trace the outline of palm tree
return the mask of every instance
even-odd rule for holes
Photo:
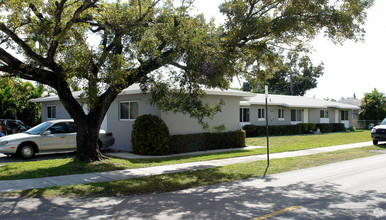
[[[374,89],[371,93],[365,93],[365,95],[363,99],[362,100],[361,109],[359,113],[359,119],[362,120],[381,120],[385,118],[386,116],[386,98],[384,93],[380,92],[375,88]]]

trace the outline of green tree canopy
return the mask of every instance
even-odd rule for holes
[[[258,86],[268,85],[270,93],[277,94],[287,95],[304,96],[307,91],[311,89],[316,88],[318,78],[323,75],[323,69],[324,71],[323,63],[315,67],[308,56],[299,57],[299,54],[295,53],[288,53],[287,58],[283,60],[285,63],[276,68],[279,69],[271,75],[267,73],[267,76],[256,78],[254,78],[247,74],[248,79],[246,85],[250,85],[249,87],[243,86],[243,91],[251,91],[253,86],[255,92],[260,92]]]
[[[29,101],[32,99],[41,97],[44,90],[43,84],[36,87],[30,82],[23,82],[22,80],[15,78],[0,78],[0,118],[5,119],[19,119],[31,126],[39,123],[40,121],[39,113],[40,109],[40,105]]]
[[[304,96],[307,91],[311,89],[316,88],[317,84],[317,79],[323,75],[323,69],[324,71],[323,63],[315,67],[308,56],[300,58],[293,56],[288,63],[285,63],[284,68],[274,73],[272,77],[267,80],[270,92],[277,94],[290,95],[300,96]]]
[[[285,59],[287,53],[293,53],[306,54],[310,53],[310,41],[314,39],[317,34],[322,33],[335,43],[340,43],[348,39],[355,41],[361,40],[364,33],[362,26],[366,18],[366,13],[363,11],[372,5],[373,1],[362,0],[348,1],[337,1],[331,2],[327,0],[318,1],[308,0],[295,0],[291,1],[281,0],[233,0],[225,3],[221,6],[221,10],[228,18],[224,28],[227,34],[226,42],[231,52],[235,51],[239,62],[235,62],[238,68],[238,72],[244,74],[246,79],[260,80],[264,81],[279,71],[283,70]]]
[[[338,0],[332,3],[326,0],[228,0],[219,7],[227,19],[220,28],[205,20],[203,15],[192,16],[189,10],[193,1],[181,1],[176,4],[171,0],[134,0],[122,1],[74,0],[2,0],[0,4],[0,70],[8,76],[16,76],[48,85],[56,90],[60,99],[78,127],[76,159],[84,161],[102,160],[97,143],[99,129],[104,117],[112,102],[123,89],[137,82],[141,83],[144,89],[150,89],[154,95],[152,101],[162,109],[181,111],[192,115],[202,122],[202,117],[212,117],[214,112],[219,110],[221,102],[214,106],[203,105],[200,99],[204,94],[200,86],[227,88],[231,79],[238,74],[247,74],[257,77],[275,72],[286,47],[300,51],[306,51],[308,41],[321,32],[335,42],[341,42],[347,39],[358,40],[362,38],[364,31],[361,27],[364,23],[366,16],[365,10],[372,5],[373,0]],[[71,93],[73,87],[79,87],[84,90],[84,101],[88,107],[87,114]],[[179,86],[173,90],[171,84]]]
[[[361,109],[359,113],[359,119],[362,120],[383,120],[386,116],[386,97],[384,93],[380,92],[379,92],[375,87],[373,91],[369,93],[365,93],[365,95],[361,102],[361,106],[360,107]]]

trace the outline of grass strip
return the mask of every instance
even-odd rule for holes
[[[56,176],[87,173],[148,167],[175,164],[203,161],[262,154],[266,154],[266,149],[255,149],[253,150],[241,150],[218,153],[210,153],[203,155],[184,156],[155,159],[125,159],[113,158],[98,162],[86,163],[75,161],[71,158],[33,161],[24,162],[6,163],[0,165],[0,180],[10,180],[34,178],[40,178],[52,176]],[[282,136],[270,138],[270,153],[275,153],[323,147],[337,145],[362,142],[371,140],[370,131],[356,131],[358,132],[340,133],[335,133],[315,135]],[[255,145],[260,146],[265,146],[266,142],[266,138],[247,138],[247,146]]]
[[[192,171],[154,176],[126,180],[96,183],[82,185],[60,186],[42,189],[34,189],[0,194],[3,196],[36,197],[52,198],[55,197],[89,197],[112,196],[125,196],[142,194],[159,193],[185,189],[190,188],[215,184],[234,181],[243,179],[259,177],[263,176],[266,168],[266,161],[259,161],[249,163],[229,165],[221,167]],[[267,175],[311,167],[348,160],[376,155],[372,150],[379,150],[383,147],[371,146],[351,149],[291,158],[275,159],[271,160]]]

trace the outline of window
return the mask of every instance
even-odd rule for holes
[[[329,118],[329,114],[328,110],[320,110],[320,118]]]
[[[50,119],[55,119],[56,117],[56,106],[47,106],[47,118]]]
[[[249,113],[250,109],[248,108],[240,108],[240,122],[250,122]]]
[[[261,108],[259,108],[258,111],[258,119],[265,119],[265,109]]]
[[[284,120],[284,109],[278,109],[278,119],[280,120]]]
[[[66,133],[66,123],[58,123],[53,125],[47,130],[49,131],[53,134],[64,133]]]
[[[119,107],[120,115],[120,120],[133,120],[137,118],[139,113],[138,110],[138,102],[120,102],[120,109]]]
[[[76,128],[76,124],[71,122],[68,124],[68,131],[69,133],[73,133],[77,132]]]
[[[301,110],[296,110],[292,109],[291,112],[291,121],[301,121]]]
[[[341,111],[341,120],[348,120],[348,111]]]

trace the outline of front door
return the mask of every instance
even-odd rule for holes
[[[349,116],[348,111],[341,111],[341,123],[343,123],[346,128],[349,128]]]

